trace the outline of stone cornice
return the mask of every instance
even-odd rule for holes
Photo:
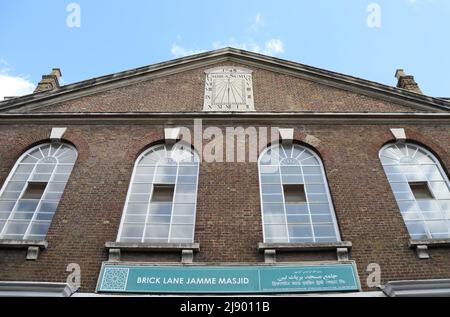
[[[267,125],[269,121],[270,125],[291,124],[362,124],[366,125],[379,124],[407,123],[439,125],[450,125],[450,113],[311,113],[232,113],[209,113],[205,112],[191,113],[143,113],[28,113],[24,114],[0,113],[0,125],[25,124],[50,124],[57,123],[85,125],[86,124],[108,124],[117,125],[140,124],[172,125],[179,124],[193,124],[193,119],[201,119],[209,124],[215,123],[220,124],[255,123],[261,122]]]
[[[54,91],[37,93],[7,100],[0,102],[0,112],[20,108],[27,111],[71,100],[117,88],[201,67],[206,67],[217,63],[229,61],[257,67],[309,80],[326,85],[374,97],[399,104],[430,111],[450,111],[450,102],[443,99],[431,97],[405,90],[354,77],[293,62],[233,48],[226,48],[218,50],[194,55],[152,65],[129,70],[99,77],[64,86]]]

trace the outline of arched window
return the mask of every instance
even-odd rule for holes
[[[199,157],[191,147],[178,143],[174,145],[162,144],[152,147],[139,156],[135,165],[118,235],[118,242],[190,243],[194,241],[194,234],[199,166]]]
[[[435,239],[450,238],[450,190],[449,181],[439,162],[433,154],[424,148],[415,144],[409,143],[402,143],[398,144],[388,144],[381,149],[379,155],[381,161],[385,172],[395,196],[398,205],[410,235],[413,240],[424,239]]]
[[[320,243],[340,241],[339,232],[323,167],[320,158],[312,151],[305,147],[295,144],[290,145],[275,145],[270,147],[263,152],[259,160],[259,169],[264,239],[265,243]]]
[[[34,147],[26,152],[19,158],[0,191],[0,239],[29,240],[44,240],[77,157],[77,151],[73,146],[62,143],[46,143]]]

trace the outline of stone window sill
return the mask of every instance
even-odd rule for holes
[[[106,242],[105,247],[109,252],[109,261],[120,261],[121,252],[125,252],[129,251],[134,252],[172,252],[174,253],[181,252],[182,258],[182,263],[193,263],[193,253],[200,252],[200,247],[199,243],[153,243],[131,242]]]
[[[417,255],[419,259],[429,259],[430,257],[428,250],[430,248],[449,248],[450,246],[450,239],[426,239],[422,240],[410,240],[409,245],[410,249],[415,249]]]
[[[323,243],[258,243],[257,247],[259,251],[264,253],[266,263],[276,263],[276,252],[299,252],[322,251],[336,251],[338,261],[349,261],[349,253],[352,247],[352,243],[349,241],[339,241],[341,242]]]
[[[40,251],[47,249],[48,245],[48,241],[25,240],[0,240],[0,249],[27,249],[27,253],[26,258],[28,260],[37,260],[39,255]]]

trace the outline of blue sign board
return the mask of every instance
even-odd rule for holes
[[[102,292],[125,293],[164,293],[168,294],[183,293],[211,294],[230,293],[240,294],[261,293],[294,293],[344,291],[359,291],[359,285],[355,268],[353,263],[335,264],[301,265],[293,266],[287,265],[271,266],[163,266],[132,264],[128,265],[120,264],[104,263],[100,275],[97,291]]]

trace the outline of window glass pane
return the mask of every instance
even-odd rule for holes
[[[140,223],[145,223],[146,217],[146,215],[141,215],[128,214],[125,218],[125,222],[130,223],[137,223],[142,224]]]
[[[289,203],[285,205],[286,209],[286,213],[289,214],[308,214],[309,212],[308,208],[308,204],[304,203],[300,203],[296,204]]]
[[[310,237],[312,236],[312,232],[311,227],[308,223],[308,225],[290,225],[289,228],[289,236],[292,237]]]
[[[281,194],[282,190],[282,189],[281,185],[262,185],[262,190],[263,194]]]
[[[285,175],[301,175],[302,173],[300,166],[281,166],[281,173]]]
[[[196,188],[197,186],[193,184],[191,185],[181,185],[181,184],[176,187],[176,193],[179,194],[186,194],[195,195],[197,188]]]
[[[129,200],[132,202],[143,202],[148,203],[150,198],[150,193],[146,193],[148,194],[132,194],[129,196]]]
[[[159,215],[171,214],[172,208],[172,204],[170,203],[151,203],[150,206],[150,213],[153,214],[161,214]]]
[[[268,214],[264,215],[264,222],[267,224],[285,224],[286,222],[286,218],[284,214]]]
[[[52,192],[58,192],[62,193],[64,190],[66,184],[64,183],[58,183],[50,182],[47,187],[47,191]]]
[[[15,210],[10,217],[19,221],[11,221],[0,237],[0,239],[41,239],[45,238],[51,220],[56,209],[67,180],[75,162],[77,155],[76,150],[71,146],[60,143],[55,143],[51,144],[42,144],[26,152],[17,162],[15,167],[10,175],[10,181],[6,184],[2,190],[0,204],[0,213],[5,216],[6,212],[2,213],[2,209],[8,208],[10,212],[15,204]],[[5,201],[6,196],[10,198],[10,201]],[[32,219],[37,220],[33,223],[30,223]],[[25,232],[26,228],[30,229]],[[61,174],[55,174],[57,172]],[[57,193],[51,193],[53,191]]]
[[[3,192],[2,199],[15,200],[20,197],[21,192],[5,192],[7,191]]]
[[[266,213],[272,214],[277,213],[275,214],[282,213],[284,214],[284,205],[280,203],[281,204],[264,204],[263,206],[265,214]]]
[[[174,184],[176,180],[176,175],[171,175],[157,174],[156,176],[155,174],[154,182],[157,183],[163,183]]]
[[[321,175],[304,175],[304,179],[306,184],[323,184],[323,176]]]
[[[28,220],[32,219],[32,218],[34,214],[33,212],[26,213],[20,212],[16,212],[14,213],[13,214],[12,219],[17,220]]]
[[[315,175],[320,174],[318,175],[322,174],[321,168],[319,167],[315,167],[306,166],[302,167],[304,175],[305,174],[317,174]]]
[[[144,224],[124,224],[123,227],[122,232],[122,236],[127,237],[131,237],[142,238],[143,228],[144,230]]]
[[[326,194],[317,194],[307,193],[308,202],[311,203],[324,203],[328,202],[328,198]]]
[[[195,203],[196,199],[196,195],[194,194],[176,194],[175,197],[175,203]]]
[[[260,172],[263,174],[272,174],[279,175],[279,168],[280,167],[271,165],[272,166],[260,166]]]
[[[146,238],[168,238],[169,232],[169,225],[148,225],[146,228]]]
[[[16,202],[14,201],[0,201],[0,212],[3,211],[12,211],[13,208]]]
[[[170,224],[171,218],[171,216],[169,215],[165,215],[149,214],[147,219],[147,223],[152,224]],[[145,219],[144,220],[145,222]]]
[[[35,169],[35,173],[38,173],[51,174],[55,168],[56,167],[55,164],[37,164]]]
[[[192,224],[194,223],[194,219],[193,216],[188,216],[182,215],[184,216],[179,216],[177,215],[172,217],[172,223],[175,224]]]
[[[25,186],[26,184],[26,182],[16,182],[13,181],[9,182],[5,189],[5,191],[14,192],[21,192]]]
[[[26,199],[28,200],[20,200],[17,205],[16,210],[19,211],[26,211],[30,212],[35,211],[37,206],[39,202],[40,201],[36,199],[34,200],[30,200]]]
[[[196,176],[198,173],[198,167],[196,166],[183,166],[179,167],[179,175],[192,175]]]
[[[185,239],[190,238],[192,237],[193,229],[191,225],[172,225],[171,232],[171,238],[178,238]]]
[[[12,234],[19,235],[23,235],[27,229],[29,222],[25,221],[9,221],[7,224],[6,230],[6,234]]]
[[[282,238],[287,239],[287,235],[286,226],[284,225],[265,225],[265,233],[266,237],[271,238]]]
[[[38,213],[36,216],[36,220],[39,221],[51,221],[54,215],[54,213]]]
[[[154,174],[155,168],[154,166],[138,166],[136,169],[136,175],[150,175],[152,176]]]
[[[325,186],[323,185],[311,185],[307,184],[306,187],[306,191],[311,194],[324,194],[326,193]]]
[[[145,184],[140,183],[136,184],[133,184],[131,191],[132,194],[145,194],[150,193],[152,188],[152,184],[149,183]]]
[[[261,175],[261,183],[264,184],[280,184],[281,180],[279,175]]]
[[[9,216],[11,213],[12,212],[1,212],[0,210],[0,221],[3,220],[7,220]]]
[[[309,224],[310,222],[310,216],[308,215],[287,215],[287,220],[289,224]]]
[[[302,176],[288,175],[282,175],[282,180],[283,184],[303,184],[304,182]]]
[[[335,231],[333,225],[314,225],[314,232],[315,236],[320,236],[331,237],[335,236]]]
[[[59,203],[53,202],[47,202],[43,201],[40,206],[39,208],[39,212],[42,212],[53,213],[56,211],[58,204]]]
[[[275,194],[271,195],[263,195],[263,201],[266,203],[283,203],[283,197],[282,195],[278,195]]]
[[[195,213],[195,204],[175,204],[173,210],[174,214],[179,215],[194,215]]]
[[[150,148],[137,160],[135,170],[130,188],[129,202],[124,209],[124,222],[120,226],[124,227],[128,221],[139,222],[146,228],[137,234],[139,241],[147,241],[157,243],[169,243],[169,227],[174,224],[188,224],[191,228],[195,220],[195,207],[197,191],[198,157],[189,146],[170,146],[162,144]],[[193,242],[192,233],[187,236],[177,237],[176,242]],[[118,241],[129,241],[129,237],[122,232]],[[147,192],[151,194],[151,198]]]
[[[16,169],[15,173],[22,173],[27,174],[31,173],[35,166],[34,164],[19,164]]]
[[[196,184],[197,182],[197,176],[184,176],[180,175],[179,177],[178,175],[178,183],[181,184]]]
[[[448,229],[446,222],[449,218],[446,209],[448,205],[445,200],[450,199],[449,182],[442,170],[439,162],[432,153],[415,144],[406,143],[404,144],[391,144],[383,148],[380,152],[380,156],[383,166],[395,195],[398,204],[412,239],[429,239],[449,237]],[[409,183],[411,194],[407,193],[404,182],[406,179]],[[382,159],[387,156],[392,160],[388,162]],[[400,179],[404,183],[397,183]]]
[[[62,195],[62,193],[53,193],[47,192],[43,197],[44,199],[49,200],[57,200],[59,201]]]
[[[338,234],[334,229],[335,220],[332,216],[332,209],[321,164],[314,153],[308,149],[299,145],[276,145],[267,150],[260,159],[260,168],[261,190],[263,206],[263,217],[265,238],[265,242],[282,242],[303,243],[318,242],[317,238],[322,237],[327,240],[334,241],[338,240]],[[330,229],[323,225],[331,225],[330,238],[322,236],[315,236],[311,229],[314,224],[322,225],[318,230]],[[289,241],[287,237],[286,228],[276,226],[277,221],[287,221],[289,228]],[[279,188],[284,189],[280,198],[278,192]],[[281,186],[275,185],[280,183],[279,176],[281,176]],[[282,234],[277,232],[285,234],[280,237],[275,236]],[[273,165],[266,165],[269,161]],[[274,165],[277,161],[280,166]],[[305,236],[297,236],[301,234]]]
[[[35,235],[46,235],[49,227],[50,226],[50,222],[34,222],[31,226],[30,230],[30,234]]]
[[[147,212],[148,206],[147,204],[129,203],[128,206],[128,213],[133,214],[146,214]]]
[[[330,214],[326,215],[316,214],[311,215],[311,216],[313,223],[333,223],[333,220]]]

